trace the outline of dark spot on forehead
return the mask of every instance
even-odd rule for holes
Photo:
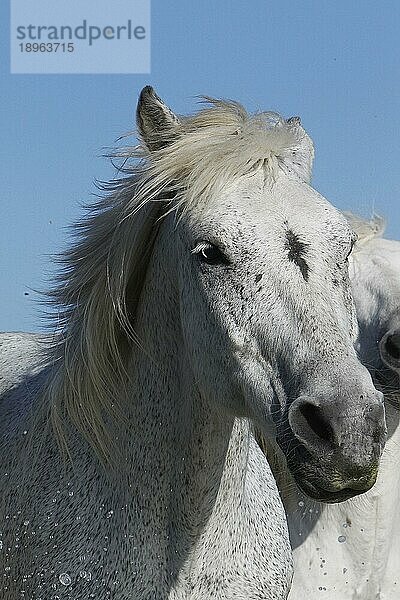
[[[308,281],[310,269],[304,257],[306,256],[308,245],[307,243],[301,241],[298,235],[291,230],[289,228],[286,232],[286,241],[285,246],[288,252],[288,256],[289,260],[293,262],[298,266],[303,277],[305,281]]]

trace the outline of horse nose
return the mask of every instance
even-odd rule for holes
[[[386,438],[386,428],[383,395],[372,386],[369,376],[362,379],[363,370],[358,381],[346,379],[342,374],[341,380],[326,378],[321,385],[314,385],[310,393],[305,393],[292,402],[287,414],[290,430],[281,430],[281,444],[286,444],[288,465],[291,460],[293,474],[297,483],[307,494],[320,501],[337,502],[367,491],[372,487],[376,480],[379,462]]]
[[[330,399],[316,400],[306,397],[301,397],[294,401],[289,410],[288,418],[290,426],[295,436],[311,454],[317,455],[324,451],[332,451],[350,459],[352,454],[356,454],[355,449],[355,440],[359,440],[364,446],[363,452],[358,454],[369,454],[369,460],[379,458],[386,432],[383,399],[381,392],[375,390],[370,398],[360,395],[357,408],[350,413],[349,408],[352,404],[349,399]]]

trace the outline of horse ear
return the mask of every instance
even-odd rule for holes
[[[312,140],[302,126],[300,116],[293,116],[286,120],[286,123],[289,128],[296,132],[298,140],[297,147],[293,148],[292,155],[290,159],[291,167],[303,181],[309,184],[311,180],[314,155],[314,148]]]
[[[292,125],[296,125],[300,126],[301,124],[301,118],[298,116],[294,116],[287,119],[287,123]]]
[[[151,151],[159,149],[168,145],[178,134],[181,127],[180,120],[158,96],[151,86],[147,86],[142,89],[139,97],[136,115],[137,127],[142,140]]]

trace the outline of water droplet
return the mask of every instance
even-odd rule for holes
[[[347,523],[343,523],[342,527],[343,525],[343,528],[347,528],[348,526],[348,524]]]
[[[106,517],[107,519],[108,517],[108,519],[112,517],[113,513],[113,510],[111,510],[107,512]]]
[[[69,574],[67,573],[61,573],[59,576],[59,580],[61,584],[65,586],[69,586],[72,582],[72,580]]]
[[[304,502],[303,501],[299,501],[298,504],[299,507],[304,507]]]
[[[24,430],[23,433],[23,435],[26,435],[27,434],[27,430]]]
[[[338,542],[341,543],[345,542],[346,540],[346,536],[342,535],[341,534],[338,538]]]

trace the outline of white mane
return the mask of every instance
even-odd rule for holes
[[[162,148],[150,152],[144,143],[118,153],[128,164],[124,169],[128,176],[104,186],[108,193],[107,197],[90,208],[88,217],[73,228],[78,242],[58,259],[63,267],[55,288],[49,295],[50,301],[56,308],[54,318],[60,332],[57,343],[45,354],[52,365],[46,387],[45,410],[49,410],[51,422],[63,447],[67,450],[63,432],[66,417],[85,435],[102,460],[108,460],[113,443],[107,425],[108,418],[119,414],[118,402],[127,378],[124,361],[134,342],[138,344],[134,331],[136,305],[140,295],[160,216],[171,209],[198,210],[235,180],[257,169],[264,169],[265,180],[272,184],[280,169],[288,176],[309,182],[313,157],[312,141],[301,126],[298,118],[286,120],[274,113],[261,113],[250,117],[241,105],[233,102],[207,99],[210,105],[193,116],[182,119],[179,135],[171,131],[166,132]]]

